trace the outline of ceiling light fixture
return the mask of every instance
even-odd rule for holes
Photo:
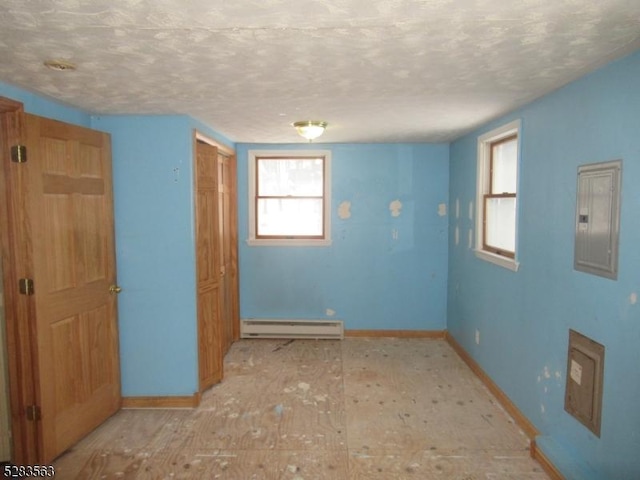
[[[57,60],[53,59],[51,60],[45,60],[44,65],[49,69],[57,71],[72,71],[76,70],[76,65],[68,61],[62,60]]]
[[[321,135],[322,135],[327,125],[327,122],[321,121],[298,121],[292,124],[296,129],[299,135],[305,138],[310,142]]]

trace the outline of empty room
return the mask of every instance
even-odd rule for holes
[[[0,464],[5,477],[164,479],[501,479],[633,480],[640,478],[640,375],[640,222],[640,3],[623,0],[529,0],[409,0],[153,1],[4,0],[0,6],[0,286]]]

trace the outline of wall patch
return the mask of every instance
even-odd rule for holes
[[[402,202],[398,200],[393,200],[389,205],[389,209],[393,217],[399,217],[401,213],[402,206]]]
[[[351,217],[351,213],[350,210],[351,206],[351,202],[347,201],[344,201],[339,205],[338,210],[338,214],[339,218],[345,220]]]

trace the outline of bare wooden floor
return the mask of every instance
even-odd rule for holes
[[[288,479],[292,480],[331,479],[391,480],[395,479],[516,480],[548,479],[538,464],[529,457],[527,438],[450,347],[442,340],[349,338],[343,341],[283,340],[244,340],[234,344],[225,361],[225,381],[204,394],[201,406],[194,410],[122,410],[55,462],[56,478],[103,479]]]

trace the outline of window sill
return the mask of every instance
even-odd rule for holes
[[[247,245],[252,246],[269,246],[292,247],[323,247],[330,246],[333,242],[329,239],[320,240],[298,239],[250,239],[252,238],[246,240]]]
[[[508,269],[512,271],[517,272],[520,264],[514,259],[487,252],[483,250],[475,250],[476,257],[504,268]]]

